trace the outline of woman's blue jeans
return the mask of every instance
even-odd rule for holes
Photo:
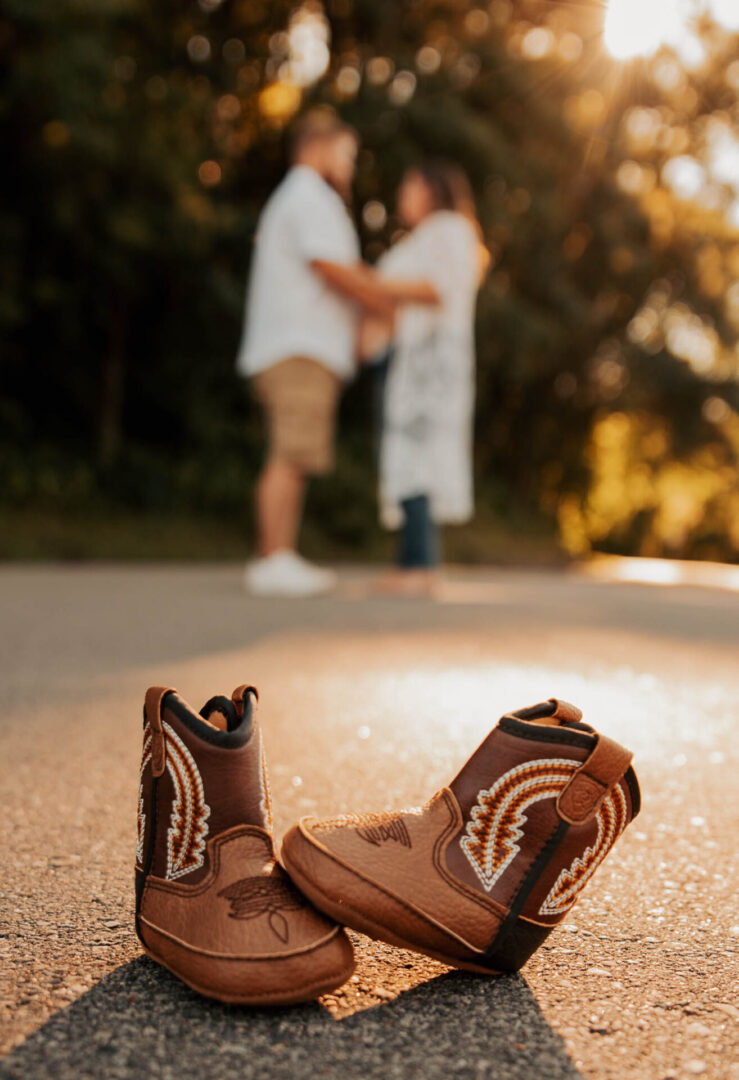
[[[404,569],[428,569],[437,565],[440,558],[440,550],[438,528],[432,517],[429,496],[421,494],[402,500],[400,504],[403,515],[398,556],[398,565]]]

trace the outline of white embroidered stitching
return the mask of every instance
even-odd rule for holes
[[[271,833],[273,824],[270,784],[265,752],[263,744],[263,735],[260,726],[259,731],[260,782],[260,788],[261,796],[259,804],[259,808],[262,815],[263,825]]]
[[[146,816],[144,812],[143,774],[147,764],[151,759],[151,730],[148,724],[145,730],[139,778],[139,794],[138,803],[136,857],[137,864],[143,867],[143,849],[145,834]]]
[[[165,877],[171,881],[202,867],[204,860],[205,841],[209,830],[207,823],[211,808],[205,803],[204,790],[201,775],[189,750],[170,725],[163,721],[163,728],[165,732],[167,769],[172,780],[175,794],[172,805],[167,840],[167,868]]]
[[[190,751],[171,726],[164,722],[167,769],[173,784],[174,794],[167,837],[167,858],[166,879],[173,880],[202,867],[204,860],[205,841],[209,831],[207,822],[211,811],[205,800],[202,778]],[[138,866],[143,866],[146,817],[144,806],[143,773],[152,756],[151,750],[152,738],[151,726],[146,724],[139,779],[136,856]]]
[[[598,812],[598,830],[595,842],[584,850],[583,854],[575,858],[570,866],[562,870],[539,910],[540,915],[562,915],[574,904],[580,891],[592,876],[626,826],[627,811],[626,800],[619,785],[604,800]]]
[[[564,787],[580,763],[569,759],[539,759],[522,763],[507,772],[490,788],[478,792],[476,805],[472,809],[460,846],[486,891],[490,891],[521,849],[516,842],[521,838],[527,818],[524,811],[535,802],[552,797]]]

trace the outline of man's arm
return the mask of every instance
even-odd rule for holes
[[[408,281],[385,279],[364,263],[343,264],[322,260],[313,260],[310,266],[333,288],[349,299],[358,303],[367,310],[382,316],[388,316],[399,304],[409,303],[438,305],[440,297],[429,281]]]

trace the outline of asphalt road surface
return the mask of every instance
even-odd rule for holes
[[[739,1080],[739,927],[737,837],[739,830],[739,594],[729,588],[616,583],[576,573],[483,572],[455,574],[440,602],[360,599],[362,574],[348,571],[339,597],[301,602],[249,600],[241,591],[239,567],[6,567],[0,571],[0,759],[3,853],[0,862],[0,1017],[3,1078],[199,1078],[554,1080]],[[342,989],[312,1005],[271,1011],[221,1006],[201,999],[141,954],[132,922],[135,806],[143,692],[152,682],[176,686],[194,706],[245,681],[258,684],[280,834],[300,815],[383,809],[420,803],[451,777],[502,713],[556,694],[583,707],[586,718],[633,749],[645,806],[567,919],[518,976],[486,978],[451,972],[436,962],[355,936],[358,972]]]

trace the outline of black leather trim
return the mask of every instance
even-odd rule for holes
[[[135,869],[135,921],[136,933],[144,944],[139,927],[139,915],[144,886],[152,864],[157,830],[157,811],[158,777],[152,777],[150,792],[149,823],[147,845],[142,870]]]
[[[640,788],[633,766],[630,765],[625,774],[624,778],[628,787],[630,796],[632,810],[631,821],[635,819],[641,808],[641,797]]]
[[[566,822],[560,821],[539,853],[520,886],[509,911],[492,942],[479,962],[483,965],[499,971],[516,971],[522,966],[553,927],[541,928],[546,932],[539,936],[528,928],[536,925],[519,919],[520,913],[539,878],[562,841],[569,827]]]
[[[494,949],[489,950],[483,963],[494,970],[509,973],[518,971],[541,945],[555,927],[553,926],[543,926],[519,917],[510,925],[505,938],[495,945]]]
[[[240,723],[240,719],[233,701],[224,695],[214,695],[200,710],[199,716],[208,721],[214,712],[219,712],[226,719],[227,725],[226,730],[231,731],[236,729]]]
[[[521,738],[543,742],[550,742],[562,745],[570,745],[590,749],[594,746],[595,736],[573,730],[571,727],[556,727],[542,726],[532,727],[530,723],[522,720],[518,720],[511,716],[503,716],[499,722],[499,728],[507,733]]]
[[[163,709],[168,708],[191,733],[203,741],[225,749],[242,747],[248,742],[252,732],[253,722],[253,695],[247,694],[244,700],[244,714],[238,726],[231,731],[218,730],[205,723],[174,691],[170,691],[163,699]]]

